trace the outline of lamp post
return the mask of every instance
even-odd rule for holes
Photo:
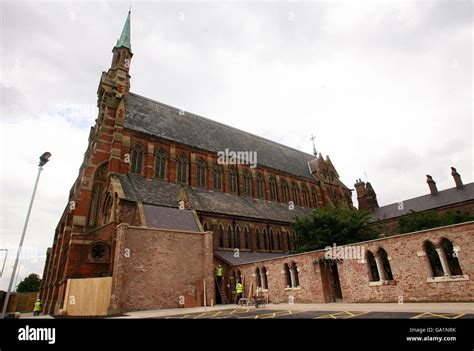
[[[29,219],[39,180],[42,169],[43,171],[43,166],[48,162],[50,157],[52,153],[46,152],[40,156],[40,160],[38,168],[38,171],[34,187],[27,214],[22,233],[15,261],[8,288],[0,318],[5,318],[6,313],[13,283],[15,279],[15,275],[19,260],[24,240]]]
[[[0,273],[0,279],[3,275],[3,273],[6,261],[8,254],[8,249],[0,249],[0,251],[5,251],[5,255],[4,260],[2,267],[2,269]]]

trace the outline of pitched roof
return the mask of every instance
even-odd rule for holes
[[[283,222],[291,222],[295,216],[303,217],[312,211],[312,209],[297,206],[292,210],[288,210],[288,204],[225,193],[220,191],[213,191],[203,188],[199,188],[187,187],[187,191],[190,207],[198,211],[259,219],[265,219]],[[135,201],[140,200],[145,204],[150,204],[178,208],[181,185],[157,179],[148,180],[142,176],[130,174],[120,174],[119,177],[126,199],[130,201]]]
[[[447,206],[471,200],[474,200],[474,183],[467,183],[462,189],[458,189],[455,187],[440,191],[434,197],[430,194],[425,195],[402,201],[403,207],[399,202],[380,207],[375,209],[371,216],[372,221],[376,221],[398,217],[406,214],[413,210],[418,212]]]
[[[235,152],[242,151],[257,152],[257,160],[258,164],[314,180],[308,168],[308,161],[314,160],[314,156],[255,135],[188,112],[183,112],[176,108],[129,92],[125,98],[125,116],[124,127],[133,130],[175,141],[215,153],[228,149]]]
[[[192,231],[200,231],[200,230],[192,213],[190,210],[182,210],[175,208],[152,205],[145,204],[143,205],[146,223],[148,227]]]
[[[240,251],[238,257],[235,257],[234,251],[222,250],[217,250],[213,252],[217,257],[232,265],[244,264],[252,262],[271,259],[290,255],[287,253],[274,253],[254,252]]]

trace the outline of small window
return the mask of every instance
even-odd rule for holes
[[[424,249],[430,265],[431,271],[433,277],[442,276],[444,275],[444,273],[440,259],[438,253],[435,248],[434,244],[430,241],[426,241],[424,245]]]
[[[251,240],[249,230],[247,226],[245,226],[244,229],[245,248],[250,249],[251,247]]]
[[[218,232],[219,238],[219,246],[220,248],[224,248],[224,228],[222,224],[221,225],[220,223]]]
[[[228,172],[229,177],[228,182],[229,180],[229,191],[233,193],[238,193],[238,181],[237,172],[235,168],[230,168]]]
[[[222,191],[222,176],[223,172],[222,170],[222,166],[218,165],[215,165],[214,168],[214,189]]]
[[[241,227],[237,226],[235,228],[234,246],[232,247],[240,249],[240,228]]]
[[[228,246],[229,248],[233,248],[234,246],[234,233],[231,225],[229,224],[227,229],[228,237]]]
[[[196,164],[197,172],[197,186],[201,187],[205,187],[206,185],[206,166],[204,161],[202,160],[198,160]]]
[[[283,180],[280,186],[281,187],[282,201],[284,202],[288,202],[288,186],[286,182],[284,181]]]
[[[260,173],[256,178],[257,184],[258,197],[263,199],[265,197],[264,194],[264,182],[263,178]]]
[[[166,154],[164,150],[165,149],[161,149],[157,152],[156,156],[155,165],[155,177],[161,179],[165,179],[166,159]]]
[[[307,188],[305,187],[303,187],[302,191],[303,203],[304,207],[308,207],[309,205],[309,201]]]
[[[257,227],[255,231],[256,233],[256,242],[257,250],[261,250],[262,248],[261,241],[260,232],[258,228]]]
[[[178,158],[177,163],[177,182],[180,183],[186,183],[187,167],[187,160],[185,156],[184,155],[180,155]]]
[[[142,174],[142,167],[144,152],[144,148],[142,144],[138,143],[137,143],[133,146],[132,150],[131,165],[131,173],[138,174]]]
[[[299,204],[298,189],[296,183],[293,182],[291,186],[292,199],[290,200],[294,201],[295,204]]]
[[[244,195],[252,196],[251,178],[250,174],[246,171],[244,171],[243,176],[243,185]]]
[[[367,252],[367,261],[369,269],[370,275],[370,281],[379,281],[380,279],[375,258],[373,254],[369,249]]]
[[[443,238],[441,241],[441,246],[445,254],[446,258],[450,271],[451,275],[461,275],[463,274],[459,263],[456,251],[454,249],[453,245],[449,239]]]
[[[273,176],[270,176],[269,179],[270,197],[271,200],[276,201],[277,199],[277,192],[275,180]]]
[[[393,280],[393,277],[387,252],[382,248],[380,248],[378,252],[380,259],[381,259],[384,272],[385,276],[387,280]]]

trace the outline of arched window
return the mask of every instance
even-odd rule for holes
[[[433,243],[429,240],[424,242],[424,248],[425,252],[430,264],[432,276],[436,277],[438,276],[442,276],[445,274],[444,273],[440,259],[438,254]]]
[[[264,250],[268,250],[269,248],[269,240],[267,230],[264,228],[262,232],[263,234],[263,248]]]
[[[370,275],[370,281],[379,281],[380,279],[375,258],[373,254],[370,250],[367,250],[367,261],[369,269]]]
[[[112,197],[108,192],[105,199],[103,202],[103,206],[102,210],[103,218],[102,224],[107,224],[110,217],[111,210],[112,206]]]
[[[299,275],[298,268],[295,262],[292,262],[291,268],[291,272],[293,277],[293,284],[292,286],[293,288],[298,287],[300,286],[299,281]]]
[[[209,230],[209,227],[207,223],[205,221],[202,226],[203,226],[203,229],[205,232]]]
[[[155,177],[160,179],[164,179],[165,178],[166,160],[166,154],[165,150],[162,148],[156,153],[155,160]]]
[[[234,246],[234,234],[232,226],[229,224],[227,228],[228,240],[228,246],[229,248],[233,248]]]
[[[180,155],[177,160],[177,171],[176,169],[177,175],[177,182],[182,183],[186,183],[187,160],[184,155]]]
[[[277,230],[276,235],[276,250],[282,250],[283,248],[283,244],[281,240],[281,234],[279,230]]]
[[[257,250],[261,250],[262,248],[261,241],[260,232],[258,228],[255,229],[256,237],[256,242]]]
[[[229,191],[233,193],[238,193],[238,185],[237,172],[235,168],[230,168],[228,172],[229,178],[228,180],[229,184]]]
[[[251,240],[249,230],[247,226],[244,227],[244,232],[245,248],[250,249],[251,247]]]
[[[293,250],[292,243],[292,241],[290,235],[288,231],[285,231],[285,235],[287,242],[288,250],[291,251]]]
[[[99,223],[99,219],[100,209],[103,202],[105,182],[107,173],[108,163],[106,162],[98,166],[94,174],[94,178],[91,196],[91,200],[89,214],[89,226],[96,227]]]
[[[449,239],[443,238],[440,243],[443,250],[445,254],[448,265],[451,275],[461,275],[463,274],[458,260],[457,253],[454,249],[453,245]]]
[[[251,196],[252,194],[251,178],[250,174],[246,171],[244,171],[243,176],[243,187],[244,195],[246,195]]]
[[[138,143],[137,143],[133,146],[132,150],[131,161],[131,173],[138,174],[142,174],[142,166],[143,162],[144,148],[142,144]]]
[[[220,224],[219,227],[218,231],[219,239],[219,246],[220,248],[224,248],[224,228],[222,224]]]
[[[311,194],[312,195],[312,199],[313,207],[318,207],[318,202],[317,198],[318,199],[316,190],[313,186]]]
[[[390,265],[390,261],[389,263],[387,252],[382,248],[381,247],[378,251],[378,254],[382,263],[382,265],[384,272],[385,278],[388,280],[393,280],[393,277]]]
[[[282,201],[284,202],[288,202],[289,197],[288,194],[288,186],[286,182],[284,181],[282,181],[280,187],[281,187]]]
[[[205,162],[201,159],[196,162],[197,178],[197,186],[201,187],[205,187],[206,185],[206,166]]]
[[[284,264],[285,283],[286,288],[291,288],[292,286],[292,281],[291,276],[290,269],[287,263]]]
[[[290,200],[294,201],[295,204],[299,204],[298,190],[297,186],[295,182],[292,182],[291,187],[291,191],[292,199]]]
[[[303,204],[304,207],[308,207],[309,205],[308,191],[306,187],[307,186],[303,186],[302,190]]]
[[[269,179],[270,197],[271,200],[276,201],[277,201],[277,191],[276,187],[275,178],[272,176],[270,176]]]
[[[261,277],[260,269],[257,267],[255,272],[256,284],[257,288],[262,288]]]
[[[267,290],[268,288],[267,271],[265,267],[262,267],[261,272],[261,278],[262,282],[261,283],[262,289]]]
[[[271,250],[275,250],[275,245],[274,234],[272,229],[270,229],[269,232],[269,249]]]
[[[238,226],[235,227],[235,232],[234,248],[239,248],[240,250],[240,227]]]
[[[262,176],[260,175],[262,174],[258,174],[256,179],[257,185],[257,189],[258,197],[260,198],[264,198],[264,181]]]
[[[218,165],[215,165],[214,168],[214,189],[217,190],[221,190],[222,192],[222,184],[223,186],[222,179],[222,175],[223,171],[222,170],[222,166]]]

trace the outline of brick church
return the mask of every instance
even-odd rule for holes
[[[296,216],[303,216],[318,208],[341,205],[352,206],[351,190],[343,184],[329,156],[324,157],[319,153],[308,154],[272,141],[133,93],[129,73],[132,57],[129,13],[120,37],[113,48],[111,67],[101,75],[97,92],[98,116],[90,131],[88,145],[78,176],[69,193],[69,199],[54,233],[53,246],[48,250],[40,294],[46,313],[54,314],[67,309],[67,298],[74,286],[67,281],[90,278],[110,278],[109,294],[110,300],[109,313],[177,306],[182,296],[196,305],[218,302],[213,275],[215,263],[224,265],[228,286],[237,280],[246,280],[246,290],[260,288],[268,291],[272,275],[256,265],[245,279],[241,271],[231,267],[241,264],[285,259],[296,245],[291,223]],[[385,211],[378,207],[375,193],[369,184],[358,182],[356,186],[359,201],[377,215]],[[304,266],[297,268],[293,258],[280,273],[288,272],[290,293],[297,294],[301,285],[294,283],[297,276],[303,282]],[[247,162],[249,154],[255,155],[256,163]],[[219,157],[224,153],[233,156],[223,161]],[[467,199],[472,201],[472,184]]]

